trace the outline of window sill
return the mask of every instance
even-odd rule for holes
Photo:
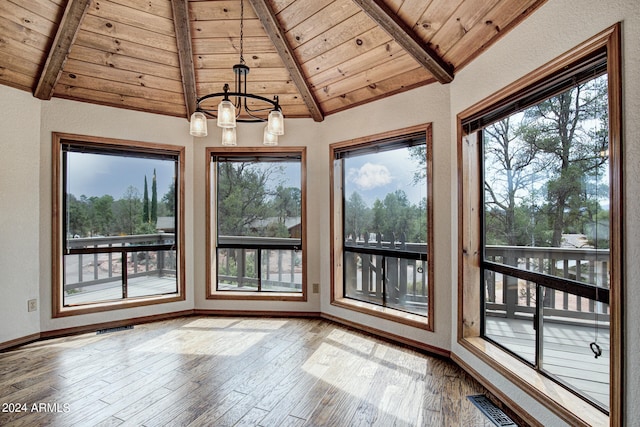
[[[414,327],[430,331],[434,330],[429,322],[427,317],[409,313],[386,307],[346,298],[337,298],[332,301],[332,305],[351,310],[403,324]]]
[[[544,376],[498,347],[479,337],[470,337],[459,340],[460,344],[488,365],[497,371],[569,424],[575,426],[608,426],[610,417]]]
[[[143,306],[183,301],[185,300],[184,294],[180,295],[172,294],[171,295],[155,296],[137,298],[133,299],[91,303],[73,306],[60,307],[54,307],[53,317],[55,318],[100,312],[138,307]]]
[[[224,300],[254,300],[277,301],[296,301],[300,302],[307,301],[306,293],[300,292],[291,293],[283,292],[261,292],[239,291],[213,291],[207,295],[207,299]]]

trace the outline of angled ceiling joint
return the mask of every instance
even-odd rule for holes
[[[367,15],[390,35],[400,46],[428,71],[441,83],[450,83],[454,77],[452,65],[447,63],[430,47],[421,40],[416,33],[385,4],[383,0],[353,0]]]
[[[60,23],[46,61],[37,83],[34,93],[34,97],[44,100],[49,100],[53,97],[54,88],[62,73],[72,45],[75,40],[81,24],[87,12],[91,0],[68,0],[66,8]]]
[[[190,28],[190,24],[188,6],[188,0],[171,0],[173,13],[180,68],[182,77],[182,83],[187,113],[188,120],[196,110],[197,97],[196,84]]]
[[[250,0],[251,3],[265,30],[275,47],[277,51],[302,97],[313,119],[318,122],[324,120],[324,115],[305,78],[303,71],[286,39],[284,32],[267,0]]]

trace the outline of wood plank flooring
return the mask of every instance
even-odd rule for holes
[[[480,385],[451,362],[428,356],[322,319],[219,317],[184,317],[137,326],[133,329],[98,335],[94,333],[41,341],[0,353],[0,412],[0,425],[7,426],[391,426],[493,426],[466,396],[487,393]]]

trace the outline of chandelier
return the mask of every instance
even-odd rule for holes
[[[284,119],[277,95],[270,99],[247,92],[247,79],[250,69],[245,63],[243,55],[243,33],[244,1],[241,1],[240,38],[240,62],[232,67],[235,75],[235,90],[231,92],[229,86],[226,82],[223,87],[223,92],[208,94],[198,98],[196,104],[196,110],[190,117],[190,135],[198,137],[207,137],[207,118],[216,119],[218,127],[222,128],[222,144],[227,146],[236,145],[236,122],[252,123],[261,122],[267,122],[263,134],[263,145],[278,145],[278,136],[284,134]],[[216,98],[222,98],[216,108],[207,107],[208,104],[215,105],[213,101],[205,102]]]

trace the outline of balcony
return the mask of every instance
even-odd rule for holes
[[[301,249],[302,242],[300,238],[288,238],[245,236],[219,236],[217,248],[217,291],[224,291],[271,292],[302,293],[303,275],[302,267],[304,254]]]
[[[345,297],[367,302],[427,317],[428,311],[428,290],[427,245],[423,243],[415,243],[407,242],[402,238],[397,241],[394,237],[389,241],[383,241],[382,236],[378,234],[371,239],[350,239],[345,242],[344,271]]]
[[[510,266],[545,275],[564,278],[570,283],[565,289],[552,289],[549,284],[524,279],[485,269],[484,335],[587,400],[606,411],[609,403],[610,314],[608,305],[609,287],[608,269],[609,251],[592,249],[487,246],[486,259],[496,264]],[[345,296],[356,299],[412,313],[426,315],[428,306],[427,277],[426,245],[399,241],[385,242],[378,238],[371,242],[351,239],[345,242],[344,270],[345,278]],[[602,353],[596,359],[591,343],[596,343]]]
[[[565,289],[552,288],[537,280],[529,280],[485,268],[484,336],[494,341],[580,395],[605,411],[609,407],[610,333],[608,250],[584,248],[558,248],[486,246],[485,260],[496,264],[516,267],[545,275],[567,279],[568,285]],[[601,354],[595,357],[599,348]]]
[[[159,233],[144,235],[79,238],[67,239],[64,260],[64,306],[71,306],[128,298],[177,293],[176,267],[176,251],[174,245],[174,233]]]

